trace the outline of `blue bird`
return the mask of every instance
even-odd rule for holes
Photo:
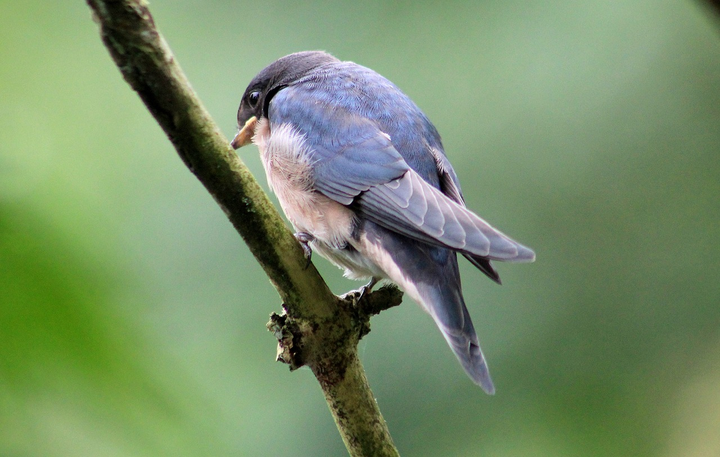
[[[494,387],[472,322],[463,297],[456,253],[460,253],[495,282],[500,283],[500,278],[490,261],[532,262],[536,256],[532,250],[512,240],[466,208],[458,178],[446,156],[437,130],[421,110],[395,85],[374,71],[354,63],[341,61],[324,52],[310,51],[288,55],[267,66],[252,80],[243,94],[237,117],[240,131],[230,144],[236,149],[252,142],[258,146],[268,180],[308,257],[314,250],[344,270],[347,277],[354,279],[371,278],[366,290],[382,279],[393,281],[431,316],[470,378],[491,395]]]

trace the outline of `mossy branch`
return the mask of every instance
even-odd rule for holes
[[[125,80],[135,90],[166,133],[182,160],[218,203],[249,247],[280,295],[285,312],[282,316],[274,315],[268,326],[278,338],[280,347],[278,359],[290,364],[291,369],[305,364],[311,368],[322,388],[339,430],[350,454],[354,456],[393,456],[398,454],[369,386],[357,354],[357,342],[369,329],[370,315],[400,303],[403,294],[395,288],[387,287],[366,295],[359,303],[356,297],[337,297],[333,295],[314,267],[307,267],[302,250],[252,175],[232,149],[194,92],[164,39],[157,29],[146,2],[142,0],[87,0],[99,25],[102,39]]]

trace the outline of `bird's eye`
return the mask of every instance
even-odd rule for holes
[[[249,104],[251,108],[255,108],[260,98],[260,92],[258,91],[252,91],[248,96],[248,104]]]

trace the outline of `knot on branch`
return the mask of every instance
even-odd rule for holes
[[[370,318],[375,315],[390,308],[400,305],[402,301],[403,292],[394,284],[390,284],[372,292],[366,292],[366,287],[353,291],[349,292],[340,297],[348,309],[352,314],[355,327],[358,331],[358,341],[370,332]]]
[[[382,311],[401,304],[403,294],[395,285],[387,285],[373,292],[365,292],[365,288],[350,292],[338,298],[336,313],[330,318],[314,320],[307,318],[297,318],[290,315],[285,307],[282,314],[272,313],[266,326],[278,341],[276,360],[288,364],[292,371],[308,364],[314,371],[318,367],[333,364],[342,374],[345,363],[344,358],[349,349],[354,350],[359,340],[370,332],[370,318]]]
[[[270,321],[265,325],[278,341],[276,360],[288,364],[291,370],[299,368],[305,364],[301,349],[302,342],[300,326],[298,322],[290,317],[284,312],[280,315],[273,312],[270,316]]]

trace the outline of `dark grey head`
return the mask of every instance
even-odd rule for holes
[[[328,53],[320,51],[305,51],[288,55],[277,60],[265,68],[250,82],[243,95],[237,116],[238,124],[242,134],[248,122],[254,118],[258,120],[267,116],[268,106],[272,98],[278,91],[303,77],[316,68],[327,63],[340,61]],[[232,144],[236,149],[250,141],[248,135],[253,132],[248,132],[240,140],[237,136]]]

